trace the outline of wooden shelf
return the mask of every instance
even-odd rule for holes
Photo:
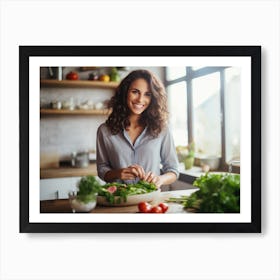
[[[40,114],[43,115],[107,115],[111,112],[110,111],[109,109],[99,109],[101,110],[93,109],[88,110],[78,109],[73,110],[59,109],[40,109]]]
[[[96,164],[90,164],[88,167],[84,168],[67,167],[51,168],[41,168],[40,171],[40,177],[41,179],[52,178],[58,178],[71,177],[75,177],[91,175],[96,176],[97,174],[97,169]]]
[[[75,88],[109,88],[114,89],[120,84],[117,82],[107,82],[99,81],[81,80],[42,80],[40,81],[41,87],[56,87]]]

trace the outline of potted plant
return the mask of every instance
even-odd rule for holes
[[[176,149],[178,157],[179,162],[183,162],[186,170],[192,168],[194,164],[195,149],[195,145],[194,142],[192,142],[188,144],[190,145],[184,146],[177,146]]]
[[[81,178],[77,185],[78,188],[78,192],[74,191],[69,193],[69,197],[71,206],[73,212],[87,212],[95,208],[96,204],[97,196],[99,190],[101,186],[100,184],[94,176],[88,175],[90,176],[85,176]]]

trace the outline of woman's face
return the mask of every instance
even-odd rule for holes
[[[148,107],[151,102],[152,96],[152,92],[151,94],[150,89],[146,80],[142,78],[140,78],[132,82],[128,91],[127,98],[127,104],[131,114],[139,115],[148,108]]]

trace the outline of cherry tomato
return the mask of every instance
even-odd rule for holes
[[[141,202],[138,204],[138,208],[141,213],[150,213],[150,212],[152,208],[152,206],[147,202]]]
[[[161,208],[163,213],[165,213],[168,209],[168,204],[163,202],[164,203],[160,203],[158,206]]]
[[[150,214],[151,213],[163,213],[163,211],[161,207],[159,206],[156,206],[152,207]]]
[[[78,78],[79,78],[77,73],[72,71],[70,72],[66,75],[66,79],[71,80],[78,80]]]

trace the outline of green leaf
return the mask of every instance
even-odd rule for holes
[[[193,185],[200,189],[196,192],[192,193],[189,197],[183,197],[175,201],[171,199],[169,201],[173,202],[177,202],[183,204],[187,208],[196,208],[197,212],[206,213],[240,213],[240,174],[231,174],[227,173],[223,174],[218,174],[206,173],[206,174],[198,178],[194,181]]]
[[[99,191],[101,187],[100,183],[97,180],[94,176],[88,175],[90,176],[85,176],[81,178],[79,183],[78,184],[78,189],[77,196],[78,200],[79,200],[85,203],[96,200],[96,196]]]
[[[105,184],[99,188],[98,195],[103,196],[105,196],[106,200],[111,204],[116,203],[126,202],[128,196],[143,194],[155,191],[157,190],[157,188],[155,184],[150,183],[143,181],[139,181],[135,184],[128,184],[128,185],[121,183],[114,182]],[[116,186],[117,190],[113,193],[110,193],[107,189],[111,186]],[[119,199],[115,201],[114,197],[119,197]]]

